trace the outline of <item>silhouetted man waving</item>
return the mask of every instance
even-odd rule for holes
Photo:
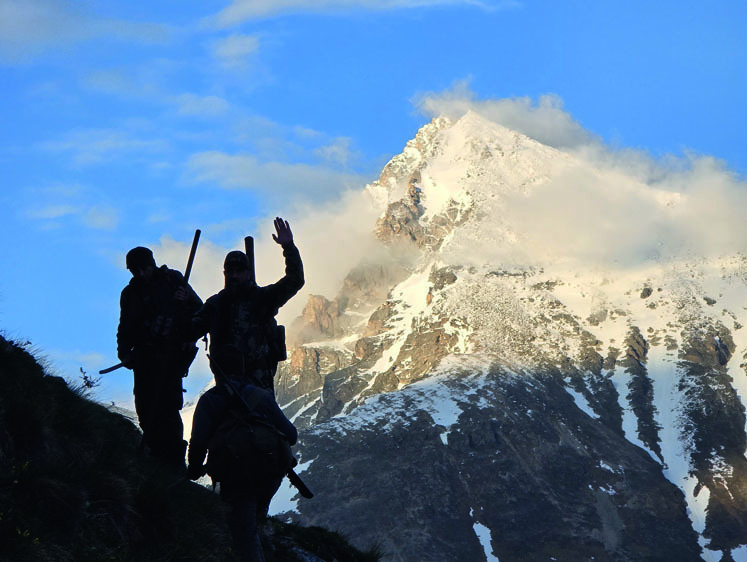
[[[190,335],[196,339],[208,333],[210,338],[210,352],[231,344],[240,350],[243,362],[241,376],[261,388],[274,392],[274,376],[279,356],[285,356],[285,342],[278,340],[278,327],[275,318],[280,308],[298,292],[304,284],[303,265],[288,222],[278,216],[274,221],[276,232],[273,236],[274,241],[282,247],[285,260],[285,275],[276,283],[261,287],[256,284],[249,260],[243,251],[230,251],[224,259],[224,272],[225,286],[223,290],[209,298],[192,319],[192,331]]]

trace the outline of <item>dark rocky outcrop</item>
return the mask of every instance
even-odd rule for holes
[[[659,432],[661,428],[656,421],[657,412],[654,403],[653,384],[645,364],[649,346],[638,327],[633,326],[624,342],[627,347],[627,353],[621,364],[630,378],[627,384],[629,392],[626,397],[637,419],[639,439],[663,461],[661,449]]]
[[[678,389],[684,393],[683,412],[685,420],[683,435],[692,441],[691,462],[700,487],[709,490],[708,514],[704,536],[710,539],[709,548],[727,551],[747,543],[747,460],[744,455],[747,445],[745,408],[732,385],[733,381],[725,367],[735,348],[730,332],[722,324],[704,324],[687,331],[679,356],[678,367],[682,373]]]
[[[336,526],[356,540],[379,542],[388,561],[485,559],[473,526],[478,523],[492,530],[490,548],[501,561],[550,560],[700,560],[697,537],[690,525],[682,493],[662,475],[660,467],[650,456],[578,409],[555,375],[512,375],[496,370],[483,378],[479,390],[469,388],[475,381],[467,375],[444,380],[463,410],[453,426],[443,427],[434,420],[416,394],[404,391],[375,398],[370,412],[360,422],[331,420],[304,434],[304,456],[324,455],[325,463],[312,466],[304,475],[311,486],[322,492],[317,501],[305,503],[300,522]]]

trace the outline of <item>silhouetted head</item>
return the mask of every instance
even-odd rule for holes
[[[233,268],[247,270],[248,272],[249,266],[249,262],[247,257],[245,253],[239,250],[235,250],[228,253],[225,258],[224,263],[224,270],[228,268]]]
[[[128,252],[126,256],[126,267],[132,273],[133,277],[138,283],[145,284],[149,283],[156,268],[156,263],[151,250],[144,247],[135,247]]]
[[[251,278],[251,274],[249,266],[249,261],[245,253],[241,251],[236,250],[228,253],[225,258],[223,274],[224,272],[225,287],[230,290],[234,290],[241,286],[245,285]]]

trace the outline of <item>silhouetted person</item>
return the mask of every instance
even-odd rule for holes
[[[224,261],[225,288],[208,299],[192,320],[192,336],[195,340],[209,332],[211,353],[228,344],[236,346],[243,356],[242,373],[244,377],[253,379],[259,387],[270,390],[274,394],[274,377],[277,367],[278,355],[284,356],[286,343],[278,340],[278,327],[275,318],[280,308],[298,292],[304,284],[303,266],[299,252],[294,243],[292,232],[287,222],[278,217],[273,221],[276,231],[272,238],[282,247],[285,260],[285,275],[277,283],[261,287],[256,284],[249,260],[243,251],[229,251]]]
[[[126,265],[133,277],[120,294],[120,318],[117,333],[118,357],[124,366],[134,371],[134,398],[139,424],[143,432],[143,443],[148,446],[153,457],[183,470],[186,446],[180,412],[183,405],[183,393],[182,382],[196,353],[195,340],[187,341],[185,337],[192,316],[202,306],[202,301],[185,281],[181,273],[165,266],[157,267],[151,249],[136,246],[126,255]]]
[[[271,393],[256,386],[257,381],[243,375],[243,355],[237,347],[229,344],[211,355],[211,362],[218,363],[218,369],[214,368],[216,385],[201,396],[195,409],[188,455],[188,477],[194,481],[206,473],[212,476],[218,473],[210,448],[214,435],[226,427],[221,425],[227,416],[237,415],[229,412],[230,407],[241,415],[249,414],[248,403],[251,412],[273,426],[284,435],[290,445],[296,444],[297,430],[282,412]],[[282,476],[252,476],[235,468],[223,466],[225,476],[213,479],[220,480],[220,498],[228,505],[227,520],[232,537],[234,550],[240,560],[255,562],[264,560],[257,528],[266,518],[271,500],[281,484]],[[232,385],[227,385],[225,381],[226,376],[231,377]],[[236,392],[243,398],[243,402],[236,396],[232,392]],[[207,453],[207,466],[203,465]]]

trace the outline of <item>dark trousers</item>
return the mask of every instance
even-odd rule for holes
[[[228,506],[227,521],[232,536],[233,548],[239,560],[249,562],[264,562],[264,558],[258,532],[258,527],[266,518],[271,499],[278,490],[282,479],[276,479],[259,483],[243,482],[221,482],[220,494],[222,499]]]
[[[162,360],[152,358],[148,361],[144,361],[134,369],[134,391],[135,405],[139,423],[144,435],[145,445],[149,447],[152,456],[165,462],[183,465],[186,443],[183,438],[183,426],[180,411],[183,406],[182,376]]]

